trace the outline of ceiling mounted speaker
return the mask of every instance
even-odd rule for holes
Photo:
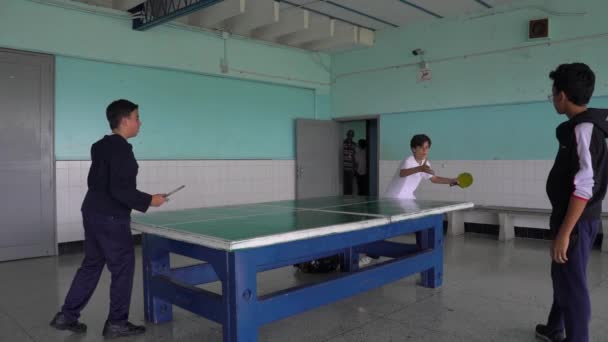
[[[545,39],[549,38],[549,19],[547,18],[540,19],[534,20],[529,21],[529,39]]]

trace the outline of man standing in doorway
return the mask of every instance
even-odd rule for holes
[[[367,163],[367,143],[365,139],[360,139],[358,142],[358,147],[356,151],[355,157],[356,165],[356,177],[357,181],[358,195],[363,196],[368,196],[368,188]]]
[[[353,140],[354,136],[354,130],[348,130],[346,138],[343,143],[343,195],[353,195],[353,183],[355,176],[355,158],[356,144]]]

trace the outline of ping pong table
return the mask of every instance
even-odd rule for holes
[[[421,273],[421,286],[433,288],[441,286],[443,269],[443,213],[474,207],[472,203],[401,200],[370,197],[325,197],[319,198],[158,212],[133,217],[132,229],[142,232],[142,247],[145,317],[148,322],[160,323],[172,320],[172,305],[176,305],[222,325],[224,342],[254,342],[258,340],[258,327],[265,324],[384,285],[410,275]],[[341,255],[340,274],[325,281],[292,288],[261,296],[257,294],[256,274],[261,272],[333,255]],[[201,261],[201,264],[171,268],[170,252]],[[359,253],[387,257],[388,261],[361,268],[359,266]],[[395,237],[416,232],[416,244],[406,244],[387,240]],[[221,295],[196,286],[221,281]]]

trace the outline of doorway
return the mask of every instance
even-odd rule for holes
[[[343,119],[337,120],[341,125],[342,147],[341,165],[342,171],[342,195],[379,196],[379,126],[377,117],[364,117],[366,118],[348,119]]]

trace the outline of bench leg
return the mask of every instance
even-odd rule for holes
[[[515,237],[515,233],[512,218],[509,214],[503,213],[499,213],[499,241],[507,241],[512,239]]]
[[[464,221],[464,216],[462,212],[457,211],[453,212],[449,212],[447,215],[448,221],[448,235],[453,236],[460,235],[464,234],[465,230]]]

